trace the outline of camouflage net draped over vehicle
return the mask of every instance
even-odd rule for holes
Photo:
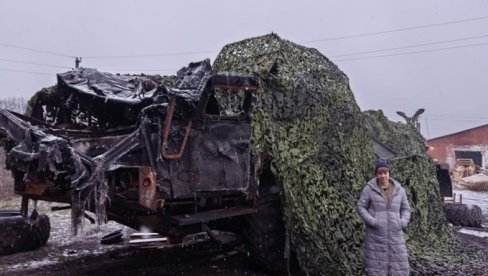
[[[246,40],[225,46],[214,63],[214,70],[219,73],[242,73],[253,74],[261,78],[261,88],[258,92],[252,127],[252,149],[255,156],[265,156],[269,159],[271,168],[281,185],[285,220],[302,267],[310,274],[322,274],[326,272],[339,272],[346,274],[362,269],[361,249],[362,237],[362,224],[355,210],[355,202],[367,178],[369,170],[374,161],[373,147],[362,124],[363,118],[348,84],[348,79],[336,66],[316,50],[303,47],[272,34],[265,36]]]
[[[347,77],[330,61],[316,50],[304,47],[283,39],[274,34],[245,40],[225,46],[214,63],[214,70],[219,73],[237,73],[254,74],[261,79],[261,88],[257,94],[258,102],[252,124],[253,154],[257,156],[266,156],[274,173],[281,185],[285,220],[302,268],[310,275],[336,274],[347,275],[361,273],[364,267],[362,249],[363,225],[354,208],[358,197],[367,180],[373,177],[372,169],[375,159],[371,136],[385,144],[400,156],[418,155],[417,159],[404,158],[393,161],[394,177],[402,183],[406,183],[406,190],[412,206],[412,221],[407,232],[408,245],[414,256],[424,248],[420,240],[432,245],[445,245],[452,241],[452,234],[443,215],[435,173],[431,160],[422,155],[425,151],[422,136],[408,125],[390,122],[383,116],[365,116],[360,110],[349,87]],[[255,164],[257,168],[262,164]]]
[[[442,200],[439,189],[439,185],[436,176],[436,172],[431,160],[425,152],[425,143],[423,138],[417,130],[412,125],[388,121],[381,111],[364,111],[366,126],[369,135],[385,145],[395,153],[395,157],[390,160],[393,168],[391,174],[392,177],[401,183],[405,190],[409,199],[412,214],[410,223],[407,229],[407,239],[421,237],[423,241],[427,236],[429,240],[438,243],[445,244],[453,239],[452,231],[448,226],[441,204]]]

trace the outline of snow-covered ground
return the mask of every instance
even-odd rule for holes
[[[10,271],[14,271],[20,268],[27,269],[63,262],[72,259],[95,254],[101,254],[113,250],[118,247],[127,245],[122,244],[110,245],[101,245],[100,240],[103,236],[117,230],[122,230],[124,236],[129,236],[134,230],[112,221],[102,225],[91,224],[89,221],[85,220],[83,224],[83,228],[77,236],[72,235],[70,210],[51,211],[51,207],[65,204],[45,202],[40,200],[37,204],[37,209],[40,213],[44,213],[49,216],[51,225],[50,237],[46,245],[37,250],[17,253],[17,254],[0,257],[0,275],[6,274]],[[20,197],[16,196],[0,201],[0,209],[18,209],[20,205]],[[32,200],[28,210],[31,211],[34,206]]]
[[[458,232],[471,235],[477,236],[483,238],[487,238],[488,236],[488,232],[484,231],[479,231],[471,229],[461,228]]]

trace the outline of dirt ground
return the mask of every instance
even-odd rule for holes
[[[69,210],[51,212],[50,207],[60,205],[56,203],[39,202],[36,208],[50,217],[51,225],[51,234],[47,244],[37,250],[0,257],[0,275],[110,275],[114,274],[123,275],[268,275],[252,264],[238,239],[227,246],[220,246],[214,242],[208,241],[182,248],[161,249],[145,248],[141,245],[133,245],[128,243],[130,236],[135,230],[113,222],[100,226],[92,225],[86,219],[81,235],[75,237],[71,236],[71,222]],[[100,240],[103,236],[120,229],[122,230],[124,242],[113,245],[100,245]],[[0,202],[0,209],[11,209],[20,207],[20,197],[14,197]]]
[[[33,268],[22,268],[5,271],[5,275],[111,275],[115,274],[120,275],[268,275],[252,265],[245,255],[241,254],[224,259],[214,260],[222,251],[217,248],[193,249],[190,248],[177,250],[175,249],[165,251],[161,250],[141,249],[128,247],[123,245],[99,255],[89,255],[54,264],[50,264]]]
[[[140,245],[133,245],[128,243],[130,234],[136,231],[113,222],[100,226],[93,225],[86,221],[81,235],[74,237],[70,235],[70,211],[66,210],[53,212],[49,209],[60,204],[39,202],[37,208],[50,217],[52,226],[51,235],[47,244],[36,251],[25,252],[0,257],[0,275],[159,275],[270,275],[253,265],[238,240],[227,246],[220,246],[213,242],[209,241],[182,248],[178,247],[169,249],[144,248]],[[413,267],[427,267],[428,275],[488,275],[488,262],[484,261],[458,267],[447,267],[440,264],[433,264],[428,262],[414,264]],[[479,250],[488,252],[488,237],[481,237],[455,232],[466,250]],[[121,228],[125,242],[113,245],[100,245],[100,238]],[[0,209],[18,208],[21,198],[13,197],[0,202]],[[488,228],[483,230],[488,234]],[[304,273],[295,273],[296,276]]]

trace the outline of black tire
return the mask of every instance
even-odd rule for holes
[[[272,175],[269,175],[262,178],[256,205],[258,212],[254,214],[246,216],[246,226],[244,230],[244,235],[251,258],[257,265],[269,272],[282,274],[289,272],[296,272],[299,268],[298,262],[295,253],[291,250],[289,259],[285,259],[285,227],[279,196],[279,188],[275,183]]]
[[[465,226],[472,227],[481,227],[482,216],[482,212],[480,207],[476,205],[456,204],[444,204],[443,208],[446,216],[447,221],[455,225]]]
[[[49,238],[50,230],[50,222],[48,217],[44,214],[39,214],[34,210],[28,220],[22,217],[19,212],[8,210],[6,211],[0,211],[0,256],[25,251],[34,250],[45,244]]]

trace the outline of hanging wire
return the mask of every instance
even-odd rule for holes
[[[2,61],[14,63],[27,64],[31,65],[44,66],[48,67],[65,68],[69,69],[72,67],[56,65],[40,63],[36,63],[30,62],[22,61],[7,59],[0,58],[0,61]]]
[[[361,37],[370,36],[389,33],[405,31],[419,29],[434,27],[453,24],[469,22],[475,21],[484,20],[488,19],[488,16],[484,16],[480,17],[445,22],[414,26],[402,28],[386,30],[382,31],[372,32],[342,36],[332,37],[313,40],[303,41],[305,43],[311,43],[328,41],[339,40]]]
[[[59,56],[63,57],[76,58],[75,56],[68,55],[54,52],[42,50],[20,46],[8,44],[2,43],[0,43],[0,46],[25,50],[35,52],[47,54],[52,55]]]

